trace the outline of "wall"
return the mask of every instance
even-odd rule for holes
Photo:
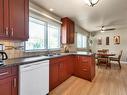
[[[123,50],[122,60],[121,58],[122,61],[127,61],[127,29],[118,29],[120,30],[117,29],[113,31],[109,31],[102,33],[100,32],[96,33],[94,37],[92,37],[93,43],[91,47],[91,49],[95,52],[97,52],[98,49],[109,49],[109,52],[116,53],[118,55],[121,49],[122,50]],[[120,36],[120,44],[119,45],[115,45],[113,41],[113,37],[116,36]],[[97,45],[97,39],[100,37],[102,37],[102,45]],[[110,45],[106,45],[106,37],[109,37],[110,41]]]

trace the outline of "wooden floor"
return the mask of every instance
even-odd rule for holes
[[[120,70],[118,66],[119,65],[112,65],[112,68],[111,69],[109,68],[106,69],[105,67],[101,66],[96,68],[96,75],[93,81],[91,82],[90,82],[86,80],[81,79],[73,76],[71,77],[62,84],[52,91],[49,95],[127,95],[127,66],[126,64],[122,64],[122,69]]]

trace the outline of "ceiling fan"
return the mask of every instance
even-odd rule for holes
[[[106,32],[104,31],[109,31],[116,30],[116,28],[107,28],[106,30],[105,26],[101,26],[101,29],[97,31]]]
[[[101,28],[101,32],[108,31],[116,30],[116,28],[109,28],[105,29],[103,25]]]

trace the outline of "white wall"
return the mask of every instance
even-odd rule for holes
[[[121,58],[122,61],[127,61],[127,29],[123,29],[119,30],[115,29],[117,30],[105,32],[103,33],[99,32],[92,38],[93,42],[92,47],[91,45],[91,49],[95,52],[97,52],[98,49],[109,49],[109,52],[112,52],[117,54],[118,55],[121,49],[122,50],[123,50],[122,60]],[[119,45],[115,45],[113,41],[113,37],[116,36],[120,36],[120,44]],[[100,37],[102,37],[102,45],[97,45],[97,39]],[[106,45],[106,37],[109,37],[110,41],[110,45]]]

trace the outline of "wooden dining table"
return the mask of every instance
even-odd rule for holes
[[[109,57],[115,56],[117,54],[109,53],[97,53],[96,55],[100,57],[101,58],[107,58],[108,61],[109,59]],[[107,66],[109,66],[111,69],[111,63],[109,61],[106,62]]]
[[[107,53],[97,53],[98,56],[106,57],[115,56],[117,54]]]

